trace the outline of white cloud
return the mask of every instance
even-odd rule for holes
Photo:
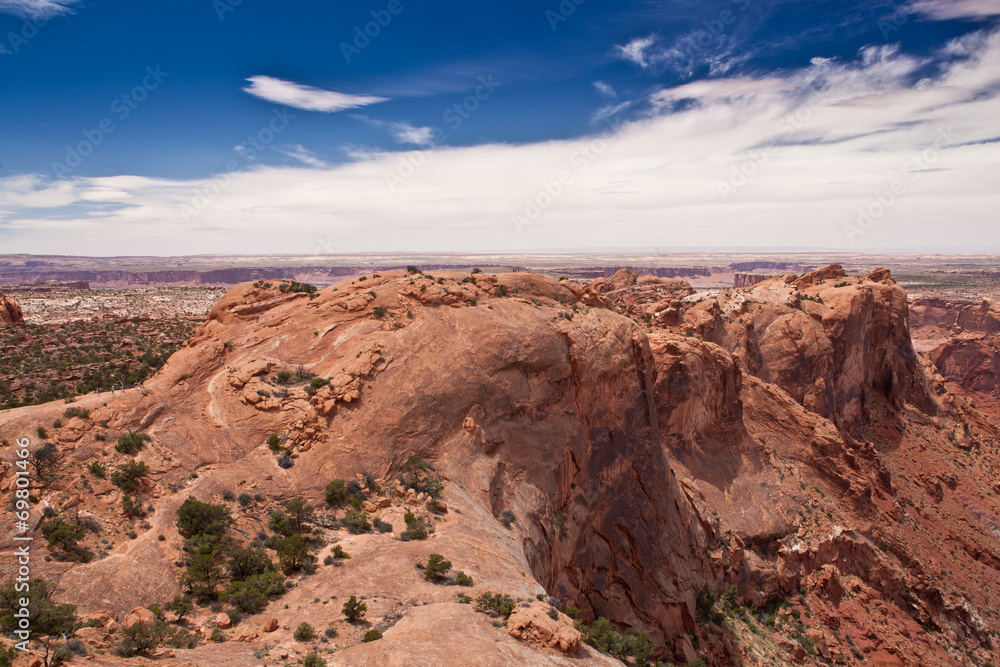
[[[386,98],[362,95],[351,95],[317,88],[262,75],[247,78],[250,83],[243,91],[271,102],[309,111],[332,112],[361,107],[385,101]]]
[[[922,14],[936,20],[963,19],[982,19],[1000,15],[1000,0],[918,0],[909,7],[910,12]]]
[[[643,68],[649,67],[652,63],[650,59],[649,52],[654,45],[656,41],[655,37],[651,35],[643,38],[637,38],[624,45],[615,46],[615,49],[619,56],[638,65]]]
[[[294,145],[294,146],[278,148],[279,152],[309,166],[320,168],[329,168],[328,164],[314,155],[301,145]]]
[[[667,247],[803,247],[883,251],[903,248],[1000,250],[995,211],[1000,210],[1000,141],[996,140],[1000,101],[1000,33],[983,32],[945,49],[940,74],[915,86],[912,82],[927,71],[927,61],[888,47],[866,49],[850,62],[818,58],[808,67],[760,78],[716,79],[655,91],[646,99],[648,116],[604,137],[517,145],[490,145],[403,152],[356,151],[356,162],[330,167],[256,167],[227,177],[227,183],[123,177],[52,182],[31,175],[0,180],[0,229],[8,252],[87,254],[321,252],[335,238],[338,251],[525,251],[564,248]],[[861,210],[889,191],[897,180],[905,189],[854,245],[845,234],[845,225],[856,224]],[[561,171],[571,176],[561,195],[518,233],[511,219],[560,178]],[[723,200],[718,190],[743,170],[742,185]],[[198,214],[187,219],[179,212],[198,197],[205,198]],[[407,168],[407,177],[390,190],[386,177]]]
[[[618,97],[618,95],[614,88],[605,82],[601,81],[597,81],[593,83],[595,88],[602,95],[609,98],[614,98]]]
[[[60,14],[71,13],[74,7],[79,4],[81,0],[0,0],[0,13],[6,13],[29,19],[44,19]]]
[[[355,117],[375,127],[386,129],[392,136],[396,143],[423,146],[435,146],[434,136],[436,128],[423,126],[419,127],[405,122],[385,121],[370,118],[362,114]]]

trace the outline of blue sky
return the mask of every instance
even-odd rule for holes
[[[608,3],[597,0],[463,3],[402,0],[351,3],[185,0],[168,4],[79,0],[0,0],[0,253],[73,254],[184,254],[238,252],[481,251],[758,246],[828,249],[981,249],[1000,250],[996,232],[1000,75],[999,0],[680,0]]]

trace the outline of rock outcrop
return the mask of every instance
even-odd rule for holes
[[[4,294],[0,292],[0,324],[18,324],[24,321],[22,309],[18,302]]]

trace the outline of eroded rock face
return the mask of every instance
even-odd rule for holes
[[[24,321],[22,309],[18,302],[0,292],[0,323],[5,324],[18,324]]]

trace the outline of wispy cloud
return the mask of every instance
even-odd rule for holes
[[[596,90],[602,95],[609,98],[617,98],[618,94],[617,93],[612,86],[602,81],[595,81],[593,84]]]
[[[867,48],[850,60],[815,59],[811,64],[762,77],[740,76],[663,88],[644,98],[648,115],[602,137],[606,149],[588,160],[596,144],[593,137],[512,145],[479,145],[441,150],[394,193],[386,187],[386,177],[406,157],[397,152],[359,151],[354,162],[326,167],[255,167],[230,175],[226,185],[196,217],[186,221],[177,211],[191,204],[192,193],[212,188],[213,180],[170,180],[125,176],[57,181],[34,176],[0,179],[0,232],[7,234],[7,252],[118,254],[218,252],[311,252],[319,239],[336,238],[341,251],[510,251],[565,247],[606,248],[611,245],[645,246],[850,247],[843,228],[857,221],[859,209],[902,179],[909,189],[854,246],[859,250],[979,248],[982,253],[1000,250],[995,230],[1000,194],[996,187],[1000,158],[995,119],[1000,117],[1000,32],[984,30],[930,56],[912,57],[893,47]],[[572,176],[555,202],[518,235],[510,219],[531,198],[569,169]],[[770,154],[738,192],[723,201],[717,187],[766,147]],[[941,133],[947,133],[949,148],[936,157],[932,168],[912,167],[932,150]]]
[[[297,144],[292,146],[284,147],[279,147],[278,151],[285,155],[294,159],[306,165],[318,168],[328,168],[330,165],[316,156],[301,145]]]
[[[421,146],[431,146],[435,143],[433,138],[436,128],[423,126],[414,126],[406,122],[386,121],[374,119],[358,114],[357,118],[373,126],[387,130],[396,142],[402,144],[409,144]]]
[[[966,19],[982,19],[1000,15],[1000,0],[918,0],[909,7],[911,12],[918,13],[937,20]]]
[[[274,103],[309,111],[326,112],[334,112],[361,107],[386,101],[387,98],[363,95],[354,95],[317,88],[262,75],[247,78],[251,85],[243,88],[244,92]]]
[[[621,58],[634,63],[643,68],[647,68],[653,64],[655,57],[651,51],[656,42],[655,36],[650,36],[634,39],[626,44],[615,47],[615,51]]]
[[[12,14],[20,17],[34,19],[44,19],[60,14],[71,13],[81,0],[0,0],[0,13]]]

